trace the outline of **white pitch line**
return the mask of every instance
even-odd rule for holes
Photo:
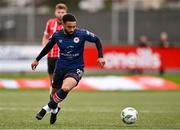
[[[0,128],[0,130],[99,130],[99,129],[95,129],[91,128],[93,129],[87,128],[82,128],[84,129],[80,128],[81,129],[77,128],[73,128],[59,129],[42,129],[44,128],[36,129],[30,129],[32,128],[28,129],[5,129],[1,128],[3,129]],[[156,128],[158,129],[154,128],[156,129],[151,128],[153,129],[144,129],[146,128],[142,129],[133,129],[119,128],[115,128],[113,129],[100,129],[102,130],[180,130],[180,129],[160,129]]]
[[[120,109],[119,111],[115,110],[108,109],[96,108],[95,108],[91,107],[93,108],[84,109],[80,109],[66,108],[62,109],[62,111],[67,112],[96,112],[100,113],[98,112],[109,113],[120,112]],[[0,107],[0,111],[6,111],[4,110],[9,111],[18,111],[16,110],[23,111],[37,111],[42,108],[33,108],[27,107],[29,108],[14,107]],[[147,110],[140,110],[137,112],[142,113],[175,113],[171,111],[157,111],[151,110],[153,111]],[[176,111],[176,115],[178,113],[179,115],[180,111]]]
[[[110,112],[115,112],[109,109],[101,109],[103,108],[99,109],[90,109],[92,108],[83,110],[82,109],[78,109],[66,108],[67,109],[62,109],[62,111],[69,112],[105,112],[109,113]],[[0,107],[0,111],[5,111],[3,110],[12,111],[18,111],[16,110],[23,111],[36,111],[40,109],[39,107],[39,109],[33,108],[25,108],[11,107]]]

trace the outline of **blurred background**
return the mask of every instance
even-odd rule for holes
[[[0,0],[0,123],[0,129],[139,129],[180,129],[180,101],[179,103],[180,96],[179,92],[180,88],[180,0]],[[69,7],[69,12],[76,15],[78,22],[78,27],[84,28],[95,33],[101,38],[103,46],[104,56],[106,63],[104,70],[97,67],[97,50],[93,44],[86,44],[84,57],[86,66],[84,75],[75,90],[89,90],[87,91],[72,91],[65,102],[62,102],[62,110],[55,126],[49,125],[47,116],[41,123],[34,119],[35,114],[43,104],[49,100],[49,89],[51,85],[48,77],[47,68],[47,58],[44,57],[35,71],[31,71],[31,63],[43,48],[41,42],[44,32],[47,20],[54,17],[54,13],[55,5],[61,2],[64,3]],[[131,126],[123,124],[119,116],[122,109],[128,106],[135,107],[139,113],[137,124]],[[109,90],[107,91],[94,91],[96,90]],[[154,91],[156,90],[168,90],[166,91]],[[142,90],[140,91],[132,91],[134,90]]]
[[[69,8],[69,12],[75,14],[78,20],[78,26],[80,27],[87,28],[94,32],[101,37],[103,43],[110,44],[134,44],[138,39],[140,35],[147,35],[154,46],[159,40],[159,34],[162,32],[167,32],[169,37],[169,41],[174,45],[178,45],[180,40],[180,30],[177,28],[180,28],[180,20],[179,16],[180,10],[180,0],[97,0],[72,0],[74,1],[66,0],[52,0],[54,1],[46,0],[0,0],[0,45],[39,45],[44,29],[47,20],[53,17],[54,13],[54,8],[57,3],[62,2],[66,4]]]
[[[32,73],[30,66],[31,63],[41,50],[42,49],[41,42],[47,20],[54,17],[54,13],[55,5],[61,2],[66,4],[68,6],[69,12],[75,14],[78,20],[78,27],[87,29],[97,34],[101,38],[104,48],[104,57],[108,60],[104,70],[100,70],[96,65],[96,50],[94,46],[86,46],[85,53],[86,74],[98,75],[99,73],[107,74],[128,74],[132,75],[136,74],[151,73],[159,74],[161,76],[168,73],[179,74],[180,66],[180,16],[180,0],[72,0],[12,0],[1,0],[0,3],[0,69],[1,77],[4,77],[7,72],[15,75],[22,74],[26,74],[26,72]],[[46,75],[47,68],[46,56],[38,67],[37,72],[45,72]]]

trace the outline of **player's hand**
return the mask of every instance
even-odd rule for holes
[[[36,59],[35,61],[32,62],[31,66],[32,70],[35,70],[39,63]]]
[[[97,62],[98,66],[101,66],[99,67],[103,68],[105,64],[105,59],[103,58],[98,58]]]

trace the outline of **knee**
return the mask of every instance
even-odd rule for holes
[[[65,92],[69,92],[70,90],[70,88],[66,87],[62,87],[61,89]]]

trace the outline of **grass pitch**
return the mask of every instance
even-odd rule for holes
[[[61,105],[62,109],[59,114],[57,121],[55,125],[49,125],[49,118],[50,114],[46,115],[43,120],[39,121],[35,119],[36,113],[40,110],[41,106],[45,105],[49,99],[48,98],[49,92],[46,90],[8,90],[0,89],[0,129],[152,129],[180,129],[180,91],[89,91],[74,91],[70,93],[65,101]],[[139,113],[139,117],[137,122],[132,125],[127,125],[123,123],[120,119],[120,112],[123,108],[128,106],[133,107],[137,109]]]

